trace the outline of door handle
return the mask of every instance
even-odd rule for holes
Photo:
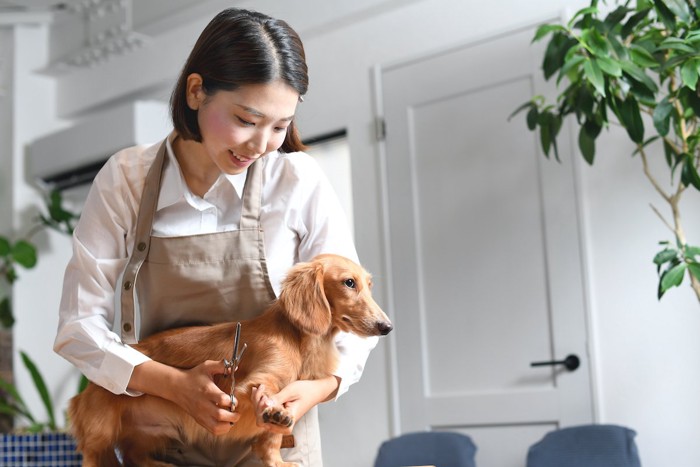
[[[574,354],[569,354],[564,360],[552,361],[532,362],[530,367],[549,366],[564,365],[568,371],[575,371],[580,365],[580,360],[578,356]]]

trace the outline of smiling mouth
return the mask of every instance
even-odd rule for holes
[[[239,155],[235,153],[231,150],[229,150],[230,155],[235,159],[239,161],[239,162],[246,163],[250,162],[254,160],[253,158],[244,157]]]

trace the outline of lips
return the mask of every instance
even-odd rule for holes
[[[255,159],[251,158],[244,157],[237,154],[230,150],[229,149],[230,159],[236,167],[242,168],[246,167],[252,163]]]

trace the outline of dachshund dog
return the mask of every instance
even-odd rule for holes
[[[159,397],[145,395],[138,397],[114,394],[92,383],[69,403],[69,413],[72,432],[83,455],[83,466],[121,466],[114,449],[122,453],[124,465],[143,466],[169,465],[154,460],[152,456],[163,452],[170,438],[180,436],[187,444],[248,443],[266,467],[296,467],[297,463],[284,463],[279,452],[283,435],[270,432],[259,426],[251,397],[252,389],[264,384],[266,396],[274,394],[295,380],[312,380],[330,376],[336,367],[338,356],[333,337],[340,330],[364,337],[386,335],[394,326],[371,296],[371,275],[355,262],[341,256],[323,254],[306,263],[299,263],[290,270],[282,285],[280,296],[259,317],[241,322],[240,342],[248,345],[236,373],[235,397],[240,418],[227,434],[219,436],[212,435],[177,405]],[[196,326],[172,329],[148,337],[134,347],[154,360],[179,368],[191,368],[207,360],[222,360],[230,358],[236,323],[224,323],[208,326]],[[284,406],[266,407],[262,418],[267,422],[289,427],[295,422]],[[231,380],[219,374],[215,380],[222,391],[229,393]]]

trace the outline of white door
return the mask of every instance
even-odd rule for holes
[[[547,431],[563,426],[591,422],[593,418],[580,245],[571,136],[565,132],[559,143],[563,163],[543,159],[536,134],[527,130],[523,113],[509,123],[506,118],[524,101],[547,90],[539,72],[544,45],[530,46],[534,29],[521,30],[381,70],[381,99],[386,126],[384,182],[387,196],[392,306],[395,329],[400,428],[402,432],[428,429],[460,431],[471,436],[478,446],[478,467],[524,467],[527,449]],[[559,366],[530,367],[533,361],[562,360],[569,355],[580,357],[581,365],[575,372]]]

